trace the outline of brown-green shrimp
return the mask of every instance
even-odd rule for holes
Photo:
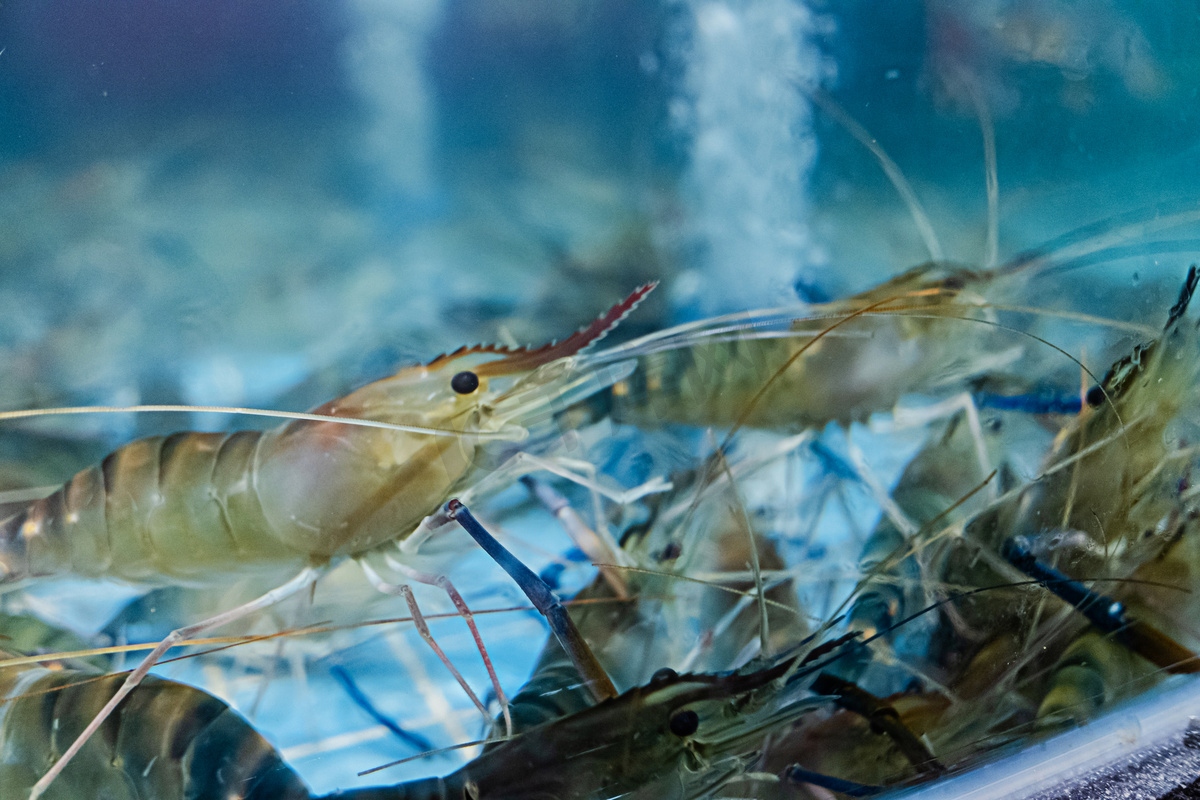
[[[43,796],[50,798],[100,797],[135,800],[221,800],[232,797],[284,800],[303,800],[310,795],[302,780],[248,722],[219,699],[192,686],[148,675],[62,772]],[[26,797],[40,776],[48,769],[121,686],[124,674],[105,675],[76,669],[52,669],[33,665],[0,672],[0,799],[15,800]]]
[[[993,382],[1020,381],[1044,353],[1064,364],[1070,356],[1034,332],[1028,320],[1040,317],[1147,337],[1154,329],[1136,323],[1107,320],[1063,306],[1061,292],[1038,284],[1040,277],[1120,258],[1196,248],[1194,241],[1157,241],[1155,234],[1200,223],[1198,204],[1169,205],[1094,223],[1001,262],[996,256],[999,219],[997,167],[989,116],[980,108],[985,144],[989,242],[977,265],[946,259],[926,214],[903,174],[866,131],[823,93],[815,99],[871,151],[897,190],[927,246],[930,259],[866,290],[840,300],[744,312],[683,324],[583,358],[584,364],[601,365],[611,360],[637,358],[638,369],[589,401],[594,415],[598,409],[616,421],[651,429],[667,424],[733,428],[746,427],[792,430],[865,420],[872,414],[890,412],[906,394],[949,395]]]

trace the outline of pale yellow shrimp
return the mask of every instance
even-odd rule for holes
[[[1069,566],[1074,575],[1126,573],[1146,561],[1161,560],[1187,531],[1194,502],[1184,491],[1196,453],[1172,440],[1172,428],[1183,438],[1194,423],[1194,398],[1200,375],[1200,337],[1195,324],[1184,316],[1200,277],[1193,266],[1160,338],[1135,347],[1130,355],[1116,362],[1098,385],[1088,392],[1086,408],[1059,433],[1036,480],[1013,492],[966,527],[964,542],[997,554],[1006,538],[1016,535],[1040,537],[1039,556],[1054,549],[1057,567]]]
[[[99,464],[82,471],[47,498],[9,507],[0,528],[0,583],[69,573],[149,583],[223,584],[239,573],[278,574],[362,554],[402,538],[477,474],[490,434],[544,419],[551,404],[603,385],[574,373],[569,357],[595,341],[626,315],[652,287],[643,287],[584,330],[556,344],[533,350],[485,346],[463,348],[366,386],[314,410],[328,420],[294,420],[272,430],[225,433],[185,433],[141,439],[117,449]],[[336,417],[452,432],[449,436],[346,424]]]
[[[101,464],[82,471],[49,497],[10,507],[0,530],[0,584],[63,574],[113,578],[147,584],[223,585],[247,573],[268,577],[292,573],[296,576],[252,602],[173,632],[150,653],[30,793],[38,798],[166,649],[183,639],[262,609],[311,585],[328,564],[345,557],[358,557],[407,537],[451,495],[501,463],[487,452],[489,436],[508,426],[524,430],[550,419],[554,404],[587,395],[604,385],[597,372],[578,373],[571,358],[615,326],[654,286],[643,286],[577,334],[540,349],[468,346],[364,387],[272,431],[225,434],[188,433],[138,440],[112,453]],[[440,585],[450,594],[484,651],[463,600],[445,579],[410,571],[412,579]],[[383,591],[405,594],[416,619],[420,617],[408,587],[387,584],[368,568],[367,575]],[[498,695],[503,692],[485,655]],[[420,620],[421,633],[434,645]],[[453,435],[429,435],[429,429]]]

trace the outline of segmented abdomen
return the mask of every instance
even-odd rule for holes
[[[311,796],[301,779],[283,762],[276,751],[244,719],[215,697],[189,686],[149,675],[119,707],[47,791],[45,798],[105,797],[113,800],[157,798],[190,798],[194,800],[225,800],[232,797],[260,800],[303,800]],[[0,672],[0,798],[26,798],[30,788],[118,689],[125,678],[123,674],[100,676],[77,670],[51,670],[38,667]]]
[[[132,581],[191,580],[205,583],[205,576],[243,571],[251,564],[260,570],[271,562],[294,563],[297,556],[277,540],[263,516],[254,484],[254,462],[262,431],[243,431],[230,434],[186,432],[137,440],[116,450],[98,464],[83,470],[50,496],[18,507],[0,525],[0,582],[67,573],[88,577],[106,576]]]

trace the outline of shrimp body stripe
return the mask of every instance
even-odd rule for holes
[[[103,797],[113,800],[139,800],[150,797],[219,800],[234,796],[252,800],[301,800],[310,796],[307,788],[267,741],[222,701],[190,686],[150,676],[121,705],[47,793],[46,798]],[[50,764],[119,688],[124,675],[95,676],[78,670],[53,670],[36,667],[0,674],[0,799],[24,797],[46,764]]]
[[[890,407],[909,391],[933,388],[972,373],[977,354],[962,351],[964,342],[949,335],[947,326],[962,324],[935,311],[928,316],[874,315],[850,321],[842,335],[826,337],[817,342],[799,333],[779,336],[700,338],[689,346],[654,350],[639,357],[639,370],[610,388],[605,401],[614,421],[646,427],[673,423],[730,427],[740,422],[751,427],[798,429],[832,420],[849,422]],[[765,392],[744,420],[747,401],[766,386]],[[801,349],[809,349],[790,363]]]
[[[85,468],[48,497],[30,503],[1,523],[0,540],[10,573],[19,578],[53,575],[68,571],[84,577],[113,576],[135,581],[166,577],[195,580],[209,570],[222,568],[222,559],[243,563],[268,557],[271,549],[278,550],[253,490],[253,461],[262,433],[249,431],[230,434],[187,433],[136,440],[112,452],[100,464]]]
[[[372,456],[372,448],[390,435],[328,423],[295,422],[269,432],[201,433],[188,432],[136,440],[114,451],[99,464],[84,469],[50,496],[23,506],[0,524],[0,581],[71,573],[83,577],[110,577],[133,582],[210,585],[240,574],[284,574],[304,565],[367,551],[412,530],[425,509],[405,510],[404,490],[430,482],[418,471],[434,469],[444,460],[446,469],[432,481],[447,486],[466,468],[462,446],[454,439],[430,436],[416,443],[416,456],[387,466]],[[298,477],[319,467],[323,456],[329,467],[304,482]]]
[[[533,676],[510,701],[510,709],[513,719],[515,733],[520,733],[549,722],[581,712],[595,704],[592,695],[586,684],[581,683],[578,671],[555,641],[554,647],[543,651],[542,659],[535,669]],[[486,745],[484,752],[494,749],[500,742]]]
[[[83,470],[49,497],[0,511],[0,584],[70,572],[83,577],[108,577],[139,583],[222,583],[247,572],[275,578],[342,557],[360,555],[411,534],[469,475],[487,469],[476,457],[486,433],[527,429],[520,423],[552,418],[546,406],[584,397],[623,377],[620,364],[582,374],[573,369],[573,356],[602,337],[655,287],[648,283],[574,335],[541,348],[465,347],[369,384],[270,431],[227,434],[187,433],[136,440],[114,451],[99,465]],[[454,389],[453,375],[474,375],[471,393]],[[346,419],[404,426],[405,431],[344,424]],[[426,436],[413,430],[458,432],[457,436]]]

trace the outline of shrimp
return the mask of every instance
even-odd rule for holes
[[[1159,339],[1135,347],[1131,354],[1116,362],[1099,385],[1088,393],[1089,408],[1057,436],[1038,477],[968,523],[958,547],[945,555],[945,579],[978,582],[967,577],[980,549],[989,554],[988,564],[998,566],[1001,547],[1011,534],[1035,535],[1041,548],[1054,547],[1058,564],[1068,564],[1076,575],[1122,572],[1163,557],[1187,532],[1190,513],[1178,487],[1185,484],[1192,451],[1169,445],[1168,430],[1183,424],[1200,374],[1200,342],[1194,325],[1187,323],[1184,314],[1200,279],[1200,273],[1192,267]]]
[[[666,796],[701,797],[740,771],[739,755],[754,751],[765,732],[750,721],[749,714],[736,710],[756,693],[786,675],[795,657],[743,674],[680,674],[663,669],[654,679],[613,699],[540,726],[502,743],[452,775],[386,789],[352,792],[342,796],[359,800],[370,798],[508,798],[543,797],[602,798],[619,796],[653,798]]]
[[[587,640],[594,635],[607,650],[654,652],[657,627],[646,624],[639,609],[640,601],[627,601],[607,611],[586,608],[569,614],[580,621],[546,645],[532,677],[513,699],[512,708],[517,733],[514,738],[488,743],[482,755],[449,776],[345,793],[339,796],[355,800],[380,798],[444,800],[461,797],[486,798],[551,797],[589,798],[628,797],[706,797],[743,771],[746,758],[760,749],[766,735],[817,704],[810,699],[798,700],[792,694],[803,692],[808,672],[797,672],[800,657],[792,647],[785,655],[732,672],[681,674],[668,667],[659,668],[646,683],[599,701],[586,688],[591,680],[586,673],[581,684],[576,650],[586,651],[588,660],[603,672]],[[465,508],[452,505],[446,510],[468,530],[479,525]],[[612,587],[600,576],[585,593],[590,597],[613,597]],[[651,574],[633,571],[630,582]],[[493,556],[503,566],[504,556]]]
[[[972,291],[991,277],[931,264],[916,268],[872,290],[843,301],[803,309],[750,312],[665,331],[583,359],[588,364],[603,364],[610,358],[638,357],[638,369],[628,378],[617,382],[601,397],[614,421],[646,428],[669,423],[730,428],[743,426],[787,431],[862,420],[874,412],[890,410],[904,394],[960,387],[967,379],[1014,363],[1021,355],[992,325],[968,343],[952,335],[965,324],[960,318],[987,312],[986,299]]]
[[[586,395],[604,385],[598,373],[577,374],[572,357],[612,329],[654,286],[642,286],[587,327],[560,342],[536,349],[487,346],[466,347],[369,385],[319,407],[309,419],[295,420],[271,431],[224,434],[184,433],[135,441],[110,454],[100,465],[85,469],[48,497],[11,508],[0,527],[0,581],[7,584],[66,573],[87,577],[109,577],[132,582],[217,585],[247,573],[270,577],[298,572],[295,577],[252,602],[176,631],[151,652],[30,795],[35,799],[160,656],[177,641],[264,608],[311,585],[330,563],[348,557],[357,558],[408,537],[449,495],[496,465],[487,451],[490,436],[523,431],[548,417],[546,409],[556,403]],[[446,579],[410,571],[409,577],[443,586],[472,625],[465,605]],[[381,590],[405,593],[408,587],[386,584],[368,568],[367,575]],[[427,436],[431,428],[451,435]]]
[[[325,419],[296,420],[269,431],[186,433],[137,440],[111,453],[101,464],[85,469],[48,497],[8,509],[0,533],[0,584],[64,574],[86,577],[108,577],[131,582],[213,584],[244,571],[274,574],[363,554],[403,538],[487,463],[488,434],[518,435],[546,406],[562,401],[562,393],[585,395],[601,386],[592,376],[578,377],[569,358],[611,330],[654,286],[643,286],[587,328],[558,343],[532,350],[490,346],[465,347],[371,384],[313,410]],[[392,425],[450,433],[438,437],[388,428]],[[379,428],[346,424],[342,419],[378,422]]]
[[[650,429],[668,424],[729,428],[752,427],[787,431],[864,420],[873,413],[891,411],[902,397],[913,393],[950,394],[996,381],[1002,386],[1030,372],[1026,341],[1043,343],[1058,356],[1066,352],[1023,328],[1003,323],[998,313],[1034,314],[1096,324],[1143,336],[1152,333],[1142,325],[1100,319],[1080,313],[1022,306],[1036,277],[1110,257],[1129,255],[1123,243],[1200,222],[1196,204],[1164,208],[1088,226],[996,265],[997,189],[995,155],[985,108],[979,106],[985,135],[989,205],[989,254],[981,268],[971,268],[945,259],[925,213],[899,169],[866,132],[826,95],[814,98],[871,151],[899,192],[927,243],[930,260],[857,295],[831,302],[739,313],[676,326],[582,358],[581,363],[594,366],[636,357],[639,366],[629,377],[592,396],[582,417],[608,415],[615,421]],[[1134,253],[1172,252],[1179,243],[1148,240],[1134,247]]]
[[[1188,430],[1199,366],[1196,326],[1184,317],[1200,278],[1193,267],[1158,339],[1135,347],[1130,355],[1117,361],[1089,396],[1086,408],[1057,434],[1037,477],[1009,491],[967,520],[894,547],[890,555],[915,553],[928,576],[937,579],[951,597],[923,655],[912,645],[906,651],[905,675],[916,672],[943,697],[917,696],[905,701],[937,754],[978,752],[989,744],[1089,716],[1114,700],[1144,688],[1165,672],[1194,671],[1197,634],[1184,609],[1191,606],[1173,586],[1194,584],[1194,562],[1181,560],[1193,552],[1195,508],[1184,490],[1195,455],[1191,448],[1173,446],[1168,431]],[[1135,580],[1117,584],[1113,599],[1094,592],[1038,561],[1043,557],[1067,566],[1073,575]],[[1040,581],[1074,606],[1057,613],[1046,608],[1046,593],[1030,586]],[[893,619],[894,612],[861,615],[870,626]],[[902,592],[880,594],[901,611],[906,603]],[[986,593],[962,590],[991,585],[1002,587]],[[855,611],[872,608],[868,593]],[[1028,538],[1018,545],[1010,537],[1018,533]],[[881,780],[879,773],[854,776]]]
[[[305,800],[310,795],[302,780],[282,760],[278,753],[249,723],[220,700],[194,687],[148,675],[65,769],[45,796],[58,798],[93,797],[144,799],[255,797]],[[11,800],[27,795],[39,775],[121,687],[124,675],[105,675],[73,669],[51,669],[35,666],[0,672],[0,787],[0,799]]]
[[[306,786],[250,724],[218,698],[185,684],[150,675],[126,700],[98,737],[94,737],[54,784],[49,797],[157,798],[167,800],[187,798],[270,797],[282,800],[304,800],[310,796]],[[105,664],[98,659],[61,658],[46,650],[80,647],[85,641],[36,619],[24,616],[0,615],[0,654],[17,656],[29,651],[45,654],[46,660],[0,671],[0,800],[10,800],[26,795],[40,773],[89,721],[96,710],[121,688],[122,675],[104,675]]]

